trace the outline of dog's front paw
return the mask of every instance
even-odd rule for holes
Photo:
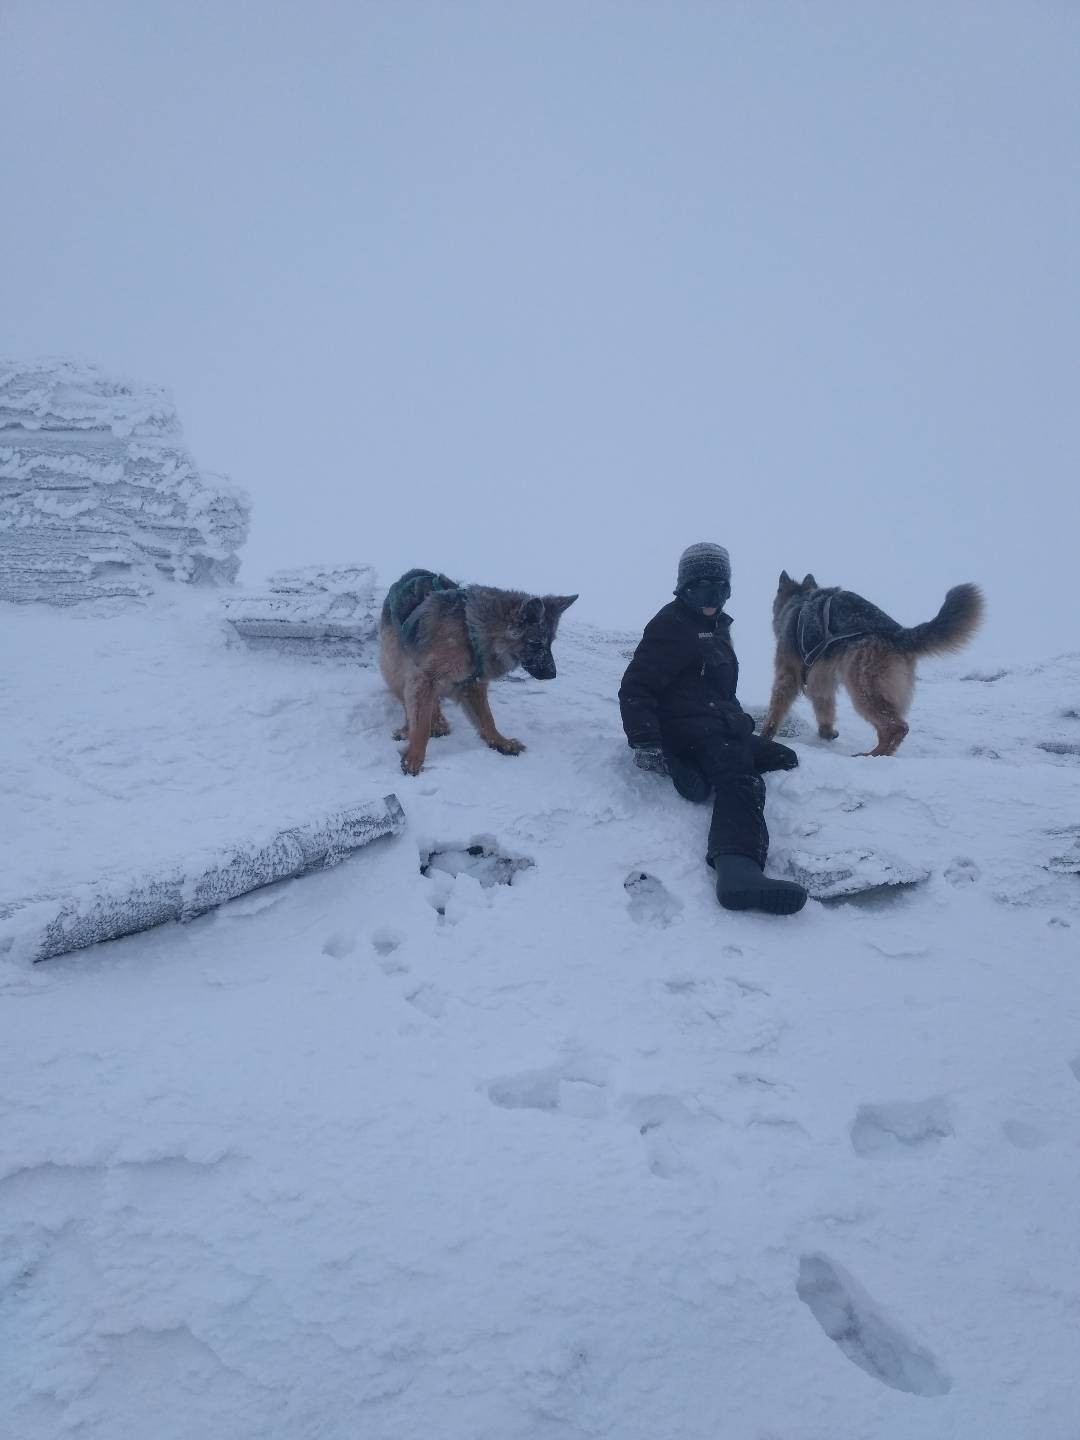
[[[489,742],[491,747],[501,754],[515,756],[523,752],[526,748],[524,744],[515,738],[500,737],[499,739]]]
[[[827,741],[833,741],[837,739],[839,734],[838,730],[825,726],[819,726],[818,733],[820,738]]]
[[[416,776],[421,772],[423,765],[423,759],[411,756],[406,752],[401,758],[401,769],[403,774],[409,776]]]

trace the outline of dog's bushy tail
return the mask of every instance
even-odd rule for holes
[[[984,610],[984,600],[980,588],[976,584],[965,583],[950,588],[936,617],[929,621],[900,631],[891,641],[896,647],[914,656],[941,654],[958,651],[966,645],[981,622]]]

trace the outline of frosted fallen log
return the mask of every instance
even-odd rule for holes
[[[15,951],[37,962],[172,921],[186,922],[253,890],[339,864],[355,851],[382,836],[398,834],[404,828],[404,811],[394,794],[332,813],[317,821],[280,830],[266,842],[250,841],[203,855],[187,864],[178,864],[160,873],[86,883],[65,896],[39,897],[0,906],[0,953]]]

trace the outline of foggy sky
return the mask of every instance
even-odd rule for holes
[[[196,459],[250,489],[256,517],[241,579],[255,581],[277,564],[370,559],[386,581],[415,564],[490,583],[582,593],[573,616],[635,628],[669,597],[678,550],[698,538],[726,543],[734,556],[736,641],[752,675],[766,674],[771,597],[782,566],[861,591],[906,624],[929,618],[950,584],[971,578],[986,585],[991,612],[977,654],[1029,659],[1076,648],[1080,335],[1080,9],[1068,3],[641,3],[601,0],[261,3],[257,0],[0,0],[0,355],[74,354],[172,388]]]

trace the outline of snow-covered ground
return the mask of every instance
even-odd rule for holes
[[[964,662],[923,668],[910,737],[896,760],[854,760],[870,736],[846,709],[836,747],[799,740],[800,770],[768,779],[776,865],[824,866],[837,854],[863,878],[928,877],[777,919],[720,912],[701,859],[707,815],[629,764],[614,697],[631,638],[564,623],[554,684],[512,680],[494,690],[499,725],[529,744],[518,760],[484,750],[460,715],[418,779],[403,779],[389,731],[399,718],[375,671],[229,650],[207,597],[182,592],[133,611],[9,611],[0,686],[2,902],[164,862],[396,790],[409,826],[336,869],[254,894],[212,915],[31,968],[11,949],[0,963],[0,1433],[24,1440],[357,1440],[914,1440],[1077,1440],[1080,1406],[1080,655],[974,674]]]

